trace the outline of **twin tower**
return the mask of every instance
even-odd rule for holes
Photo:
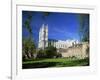
[[[38,48],[42,49],[46,49],[44,48],[48,47],[48,25],[43,24],[41,28],[40,27],[39,35],[39,39]]]
[[[39,36],[38,48],[40,49],[44,49],[49,46],[53,46],[57,48],[58,49],[62,49],[60,48],[64,49],[68,49],[67,48],[72,46],[75,45],[79,44],[79,41],[77,40],[69,40],[61,41],[63,40],[58,40],[50,39],[52,40],[48,39],[48,25],[43,24],[41,28],[40,27]]]

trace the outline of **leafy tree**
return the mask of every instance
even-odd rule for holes
[[[23,28],[26,28],[29,34],[28,37],[23,37],[22,42],[22,50],[23,48],[22,54],[23,52],[23,58],[26,58],[24,59],[28,58],[32,58],[33,57],[33,53],[37,52],[36,51],[36,48],[33,38],[32,34],[33,36],[32,31],[31,23],[32,19],[32,15],[31,12],[30,12],[27,17],[27,18],[24,23],[23,26],[24,24]]]
[[[80,14],[79,17],[80,26],[79,27],[79,31],[80,41],[88,41],[89,43],[89,15],[87,14]]]
[[[38,50],[37,54],[37,58],[49,58],[60,57],[61,55],[57,53],[57,49],[55,47],[51,46],[50,47],[46,47],[43,51],[42,49]]]
[[[36,53],[36,48],[33,40],[31,39],[33,38],[23,38],[22,43],[22,48],[23,58],[27,59],[28,58],[32,58],[34,56],[32,55]]]
[[[48,58],[52,58],[56,56],[57,54],[57,49],[55,47],[51,46],[49,48],[48,46],[45,50],[47,59]]]
[[[24,28],[26,28],[29,33],[29,36],[32,37],[32,29],[31,25],[32,17],[31,13],[30,13],[24,23]]]

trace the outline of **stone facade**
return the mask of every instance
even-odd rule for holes
[[[57,48],[57,51],[62,54],[62,57],[74,57],[72,56],[79,58],[84,58],[89,56],[89,43],[87,42],[83,42],[81,43],[76,40],[66,40],[64,41],[60,40],[48,39],[48,25],[44,25],[44,23],[40,29],[39,34],[39,39],[38,48],[40,49],[44,49],[49,46],[53,46]]]
[[[48,25],[44,25],[44,23],[40,29],[39,34],[39,39],[38,48],[44,49],[44,48],[48,47]]]
[[[75,45],[79,44],[78,40],[64,40],[66,41],[60,40],[48,39],[48,46],[52,46],[57,48],[58,49],[66,49],[74,45]]]
[[[59,49],[58,53],[59,51],[62,55],[62,57],[74,57],[72,56],[79,58],[84,58],[89,57],[89,43],[87,42],[82,43],[77,45],[75,45],[66,49]]]
[[[79,44],[78,40],[67,40],[63,41],[61,40],[57,40],[59,41],[54,44],[56,44],[56,48],[59,49],[66,49],[76,44]]]

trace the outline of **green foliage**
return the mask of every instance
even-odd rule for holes
[[[57,49],[55,47],[51,46],[49,48],[48,46],[45,50],[47,56],[45,57],[50,58],[56,57],[57,53]]]
[[[87,14],[80,14],[79,17],[80,26],[79,27],[79,31],[80,41],[84,41],[82,42],[88,41],[89,43],[89,15]]]
[[[48,47],[43,50],[42,49],[38,50],[37,54],[37,58],[48,58],[61,57],[61,56],[60,52],[58,55],[57,50],[55,47],[51,46],[49,47]]]
[[[32,18],[32,14],[30,13],[29,12],[28,16],[25,21],[23,25],[25,26],[22,28],[26,28],[26,29],[28,32],[29,33],[27,37],[23,37],[22,42],[22,48],[23,50],[22,51],[23,59],[32,58],[34,53],[36,53],[36,48],[34,40],[33,41],[32,30],[31,24]]]
[[[23,57],[25,58],[26,55],[28,57],[26,58],[31,58],[32,57],[35,52],[36,54],[36,49],[35,44],[32,38],[23,38],[22,43],[22,49]]]
[[[56,57],[59,58],[63,57],[62,56],[62,54],[61,53],[57,53]]]
[[[30,23],[31,25],[32,15],[30,14],[27,19],[26,19],[24,23],[24,27],[28,30],[30,36],[32,36],[32,29]]]
[[[45,58],[46,56],[45,51],[41,49],[39,50],[38,50],[37,54],[37,58]]]

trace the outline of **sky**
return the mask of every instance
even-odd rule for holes
[[[48,37],[49,39],[64,40],[78,40],[78,42],[80,38],[79,37],[79,28],[80,24],[79,17],[78,18],[79,14],[77,13],[66,13],[50,12],[50,13],[46,18],[44,22],[43,16],[43,12],[27,11],[22,11],[22,25],[23,23],[22,28],[22,35],[23,37],[27,37],[28,36],[28,32],[24,25],[24,23],[27,18],[30,14],[32,15],[32,19],[30,25],[32,29],[33,37],[33,38],[37,45],[39,37],[39,31],[42,26],[43,23],[48,24]]]

